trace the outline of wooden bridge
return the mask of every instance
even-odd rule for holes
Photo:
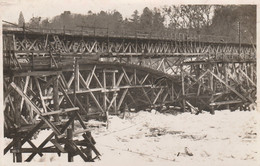
[[[213,114],[215,109],[247,109],[250,104],[256,101],[256,50],[254,44],[230,42],[215,37],[191,36],[185,34],[157,36],[139,34],[131,35],[123,35],[93,32],[80,32],[36,29],[30,30],[8,27],[4,27],[3,32],[4,86],[5,114],[4,131],[5,136],[14,140],[5,149],[5,154],[9,151],[15,154],[14,161],[22,162],[22,153],[32,153],[25,161],[31,161],[36,154],[41,156],[45,153],[68,153],[68,160],[73,162],[73,156],[80,155],[84,161],[92,161],[95,157],[92,157],[91,150],[98,158],[100,154],[94,146],[95,142],[85,122],[90,118],[98,117],[106,119],[112,114],[117,115],[127,110],[143,110],[155,108],[160,111],[171,109],[177,111],[190,111],[198,113],[204,110],[209,111]],[[47,128],[53,131],[37,148],[31,139],[35,133]],[[72,136],[82,133],[82,140],[74,140]],[[32,148],[23,148],[23,144],[28,142]],[[52,146],[44,147],[48,142],[52,142]]]

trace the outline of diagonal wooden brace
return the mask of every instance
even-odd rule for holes
[[[16,85],[13,81],[10,85],[19,93],[17,94],[20,94],[24,99],[31,107],[34,112],[39,115],[40,118],[53,130],[56,135],[61,135],[61,132],[46,118],[41,115],[41,111],[40,110],[30,99],[26,94],[24,94],[22,90],[17,86]]]

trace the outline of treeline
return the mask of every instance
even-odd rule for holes
[[[29,22],[25,23],[26,26],[30,28],[39,28],[60,29],[83,30],[90,28],[94,28],[105,29],[110,32],[119,33],[130,32],[155,33],[159,34],[164,32],[185,33],[201,35],[230,36],[233,40],[238,41],[238,22],[240,22],[240,34],[242,42],[255,43],[256,39],[256,5],[228,5],[224,6],[212,5],[181,5],[177,6],[173,5],[171,6],[166,6],[159,8],[150,9],[146,6],[140,14],[136,9],[130,18],[123,18],[122,14],[116,10],[109,12],[102,11],[98,13],[94,13],[90,11],[85,15],[72,13],[69,11],[65,11],[61,14],[50,19],[46,18],[36,17],[31,18]],[[21,27],[24,23],[24,19],[22,13],[20,14],[18,22]]]

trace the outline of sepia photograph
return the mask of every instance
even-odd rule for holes
[[[259,153],[260,147],[258,135],[260,114],[257,108],[257,14],[258,3],[245,3],[220,4],[210,1],[206,3],[202,1],[183,2],[171,0],[13,0],[0,0],[1,39],[0,78],[0,113],[1,128],[0,137],[0,165],[6,166],[19,164],[24,165],[124,165],[181,165],[252,166],[259,165]]]

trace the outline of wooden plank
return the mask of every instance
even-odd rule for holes
[[[17,126],[17,128],[20,128],[21,126],[21,113],[19,107],[19,102],[16,102],[20,100],[20,96],[16,94],[14,96],[14,100],[13,104],[14,108],[14,122]],[[16,160],[16,162],[22,162],[22,153],[20,152],[19,151],[21,148],[22,147],[21,144],[21,133],[15,132],[15,137],[13,138],[15,141],[13,148],[18,150],[18,151],[13,157],[14,161]]]
[[[31,146],[34,150],[37,150],[37,148],[34,144],[29,138],[27,141]],[[42,152],[37,153],[42,157],[43,156]]]
[[[75,73],[73,72],[71,77],[68,82],[66,86],[68,87],[65,87],[69,89],[75,77]],[[66,83],[62,81],[64,84]]]
[[[223,101],[210,103],[210,106],[221,105],[234,104],[242,103],[242,101],[240,100],[233,100],[231,101]]]
[[[110,109],[115,102],[116,100],[117,95],[113,95],[113,96],[112,100],[111,100],[109,105],[107,109],[108,111]]]
[[[86,81],[86,87],[88,88],[91,82],[94,75],[96,69],[96,65],[95,65],[92,70],[91,73],[90,77],[88,77],[88,79]]]
[[[197,111],[194,113],[198,113],[200,111],[191,104],[187,101],[186,100],[186,104],[194,110]]]
[[[50,141],[61,153],[65,153],[66,151],[57,141],[56,139],[51,139]]]
[[[59,102],[59,93],[58,89],[59,83],[58,84],[59,75],[53,77],[56,79],[53,79],[53,101],[55,113],[51,115],[55,115],[54,118],[55,122],[59,121],[59,116],[57,115],[57,111],[55,111],[60,109]],[[52,112],[51,112],[49,113],[54,113]],[[44,116],[47,114],[43,115]],[[47,113],[46,111],[45,113]]]
[[[119,86],[121,82],[123,77],[124,77],[124,73],[121,73],[121,74],[118,79],[116,85],[117,86]]]
[[[142,86],[150,74],[149,73],[147,74],[146,75],[141,81],[141,83],[139,82]],[[138,81],[138,78],[137,79]]]
[[[71,108],[61,109],[59,110],[50,112],[42,113],[42,116],[47,116],[51,115],[62,114],[70,112],[79,110],[79,107],[75,107]]]
[[[103,86],[99,80],[95,73],[94,72],[94,77],[96,80],[98,84],[102,89],[103,87]]]
[[[43,98],[42,91],[37,77],[34,77],[35,81],[37,87],[40,100],[43,108],[43,112],[47,112],[47,110],[44,99]]]
[[[49,53],[49,54],[53,63],[54,63],[55,67],[58,68],[58,65],[55,59],[52,54],[52,52]],[[51,67],[52,67],[52,66],[51,65]]]
[[[29,83],[30,77],[28,76],[26,76],[26,79],[23,92],[26,94]],[[22,112],[23,104],[24,104],[24,100],[22,97],[20,105],[20,112]]]
[[[124,94],[122,94],[117,107],[117,110],[119,110],[123,102],[128,91],[128,89],[125,89],[123,93]]]
[[[92,130],[90,129],[85,129],[81,130],[77,130],[73,132],[73,136],[77,136],[77,135],[82,133],[89,132]],[[63,134],[57,137],[60,139],[63,138],[67,136],[66,134]]]
[[[113,101],[114,105],[113,103],[114,111],[114,113],[117,114],[117,110],[118,112],[117,107],[117,100],[116,100],[118,93],[115,91],[114,90],[113,96],[115,96],[115,100]],[[112,82],[113,89],[117,88],[116,87],[116,74],[114,71],[112,74],[113,77]]]
[[[121,68],[124,74],[124,77],[129,84],[130,85],[132,85],[130,80],[124,68],[123,67]]]
[[[79,76],[80,72],[79,74],[79,68],[78,59],[75,59],[74,64],[74,74],[75,72],[74,76],[75,74],[74,83],[74,90],[78,91],[80,86],[79,83]]]
[[[62,73],[62,71],[28,71],[26,72],[14,72],[13,75],[14,77],[18,77],[31,76],[47,76],[54,75],[58,75]]]
[[[153,102],[153,104],[155,104],[161,94],[163,93],[164,89],[162,87],[156,96]]]
[[[50,52],[43,50],[15,50],[14,53],[21,54],[31,55],[31,53],[38,54],[47,54]]]
[[[182,108],[184,113],[185,111],[185,106],[186,102],[185,97],[185,91],[186,93],[185,89],[184,74],[183,64],[182,66],[181,64],[181,75],[182,89],[182,95],[183,97],[182,102]]]
[[[38,150],[40,149],[28,148],[22,148],[20,149],[21,153],[37,153],[35,154],[40,153],[61,153],[59,152],[63,153],[65,152],[61,152],[59,149],[55,148],[46,148],[42,149]],[[13,149],[12,148],[11,153],[16,153],[17,151]]]

